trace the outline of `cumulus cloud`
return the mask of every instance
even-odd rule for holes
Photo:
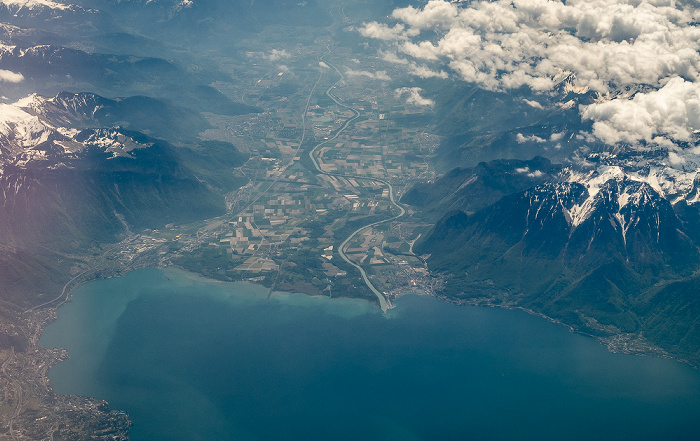
[[[638,93],[631,99],[616,99],[583,107],[581,112],[583,119],[593,121],[593,132],[595,136],[607,143],[613,144],[619,142],[634,143],[642,141],[668,145],[669,141],[688,142],[693,141],[695,133],[700,131],[700,84],[686,81],[676,76],[660,89],[646,93]]]
[[[361,35],[371,38],[383,40],[396,40],[405,38],[404,34],[406,33],[405,26],[398,24],[393,27],[390,27],[386,25],[375,22],[371,22],[364,25],[360,30]]]
[[[552,133],[550,137],[550,141],[556,142],[560,140],[564,137],[565,133],[566,132],[560,132],[558,133]]]
[[[383,60],[396,64],[407,66],[408,72],[413,75],[423,78],[440,78],[445,79],[449,77],[448,73],[443,70],[434,70],[425,65],[420,65],[413,61],[398,57],[394,52],[380,52],[380,55]]]
[[[284,59],[287,59],[291,57],[291,54],[285,50],[280,50],[274,49],[268,54],[264,55],[264,58],[271,61],[276,61]]]
[[[384,52],[380,51],[380,55],[382,59],[388,62],[396,64],[408,65],[410,63],[408,59],[398,57],[395,52]]]
[[[24,80],[24,76],[20,73],[16,73],[8,70],[0,69],[0,82],[18,83]]]
[[[531,142],[542,143],[546,142],[546,140],[533,134],[534,135],[530,135],[526,136],[521,133],[517,133],[516,137],[516,141],[521,144],[524,143]]]
[[[428,98],[424,98],[420,93],[424,90],[419,87],[404,87],[395,89],[395,97],[399,99],[403,98],[407,104],[419,106],[427,106],[431,107],[435,105],[434,101]]]
[[[423,77],[456,77],[488,90],[507,91],[525,86],[538,93],[550,93],[564,78],[573,78],[573,83],[566,86],[578,93],[593,90],[610,101],[580,107],[582,119],[593,122],[593,136],[607,143],[652,143],[672,149],[676,143],[695,141],[700,130],[700,107],[698,101],[700,77],[700,13],[690,3],[671,0],[484,0],[465,1],[431,0],[419,8],[411,6],[394,10],[385,23],[367,23],[359,30],[363,36],[383,40],[382,59],[406,66],[407,72]],[[626,98],[618,93],[623,90],[644,90]],[[541,142],[530,137],[518,136],[518,142]],[[543,108],[538,101],[524,100],[534,108]]]
[[[372,72],[364,70],[360,70],[346,69],[346,75],[350,77],[363,77],[385,81],[391,81],[391,77],[384,71],[374,71]]]
[[[698,78],[700,63],[700,29],[694,25],[697,15],[690,9],[678,9],[671,0],[519,0],[474,1],[465,6],[444,0],[431,0],[422,8],[411,7],[396,9],[391,16],[397,23],[392,25],[375,22],[365,24],[360,30],[363,36],[388,41],[394,50],[414,59],[448,66],[461,78],[491,90],[504,90],[526,86],[536,91],[549,91],[555,86],[557,76],[565,72],[574,72],[578,84],[605,93],[612,88],[635,84],[658,86],[668,77],[679,76],[691,80]]]
[[[438,71],[432,70],[428,67],[423,65],[418,65],[414,63],[410,63],[409,68],[410,73],[421,78],[440,78],[444,79],[448,78],[448,74],[442,70]]]
[[[676,153],[672,151],[669,151],[668,156],[668,160],[671,165],[678,166],[682,165],[686,163],[686,160],[682,157]]]
[[[540,109],[544,109],[544,108],[541,103],[538,102],[533,100],[524,99],[523,101],[530,106],[534,108]]]

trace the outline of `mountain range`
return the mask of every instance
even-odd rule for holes
[[[41,260],[57,252],[78,253],[95,244],[112,241],[130,229],[159,228],[168,223],[182,223],[224,213],[223,189],[229,191],[244,183],[238,178],[222,178],[219,168],[206,165],[223,161],[235,168],[248,158],[228,143],[200,142],[197,148],[179,147],[136,131],[108,124],[124,118],[132,125],[163,127],[159,118],[173,117],[169,124],[182,120],[185,128],[197,128],[202,122],[193,117],[191,111],[155,101],[171,111],[151,118],[143,117],[154,107],[154,100],[141,97],[113,100],[88,93],[63,93],[49,99],[33,95],[11,104],[0,104],[0,243]],[[5,277],[18,277],[9,264],[1,269]],[[31,303],[30,296],[23,292],[23,303]]]
[[[642,144],[619,145],[612,148],[585,135],[591,125],[581,121],[577,110],[566,114],[569,100],[590,103],[589,92],[559,90],[539,100],[545,104],[536,119],[516,128],[503,121],[499,127],[462,130],[464,144],[455,144],[455,137],[446,137],[439,155],[470,166],[453,169],[434,182],[413,186],[401,200],[415,207],[426,220],[438,220],[432,230],[413,249],[426,257],[429,268],[448,277],[444,296],[472,302],[523,307],[548,316],[603,339],[625,335],[647,349],[651,345],[695,363],[700,362],[697,291],[680,288],[694,286],[700,266],[700,223],[698,160],[695,144],[682,144],[670,151],[667,147]],[[503,142],[520,152],[509,156],[545,155],[531,160],[496,160]],[[457,161],[462,152],[474,152],[473,156]],[[500,103],[524,98],[501,96]],[[492,159],[471,165],[478,156]],[[615,97],[598,97],[596,102],[605,102]],[[482,149],[470,150],[475,143]]]

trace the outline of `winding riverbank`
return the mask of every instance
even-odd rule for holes
[[[354,122],[359,118],[360,112],[356,109],[341,102],[329,92],[344,80],[344,76],[335,65],[325,60],[324,63],[335,70],[341,78],[337,81],[326,90],[325,94],[338,105],[352,111],[355,115],[349,119],[329,138],[318,144],[309,151],[308,155],[318,173],[330,176],[355,179],[381,183],[387,186],[389,193],[389,199],[392,205],[399,210],[398,214],[392,217],[363,226],[357,229],[348,236],[341,244],[338,248],[338,253],[343,260],[358,270],[360,273],[364,282],[375,295],[383,312],[385,312],[393,307],[389,299],[374,286],[364,269],[361,265],[351,260],[345,253],[346,246],[356,235],[369,228],[399,219],[405,215],[406,211],[404,207],[395,200],[395,191],[393,186],[389,181],[378,178],[355,175],[328,172],[323,170],[315,155],[318,149],[329,142],[334,140]]]

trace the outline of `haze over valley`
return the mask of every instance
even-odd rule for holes
[[[144,380],[105,367],[124,337],[115,330],[146,330],[122,325],[151,309],[137,309],[157,292],[138,291],[130,275],[179,293],[163,277],[188,285],[188,278],[172,268],[220,282],[252,282],[271,299],[291,293],[346,301],[328,306],[298,301],[323,320],[338,305],[362,309],[368,328],[389,334],[398,345],[408,344],[358,304],[371,305],[397,326],[426,326],[410,308],[433,308],[430,317],[451,316],[444,333],[461,326],[449,310],[405,295],[428,295],[450,304],[521,309],[597,340],[612,352],[668,359],[668,366],[700,364],[700,176],[700,33],[697,5],[691,0],[556,1],[332,0],[76,0],[1,0],[0,5],[0,373],[0,433],[10,439],[130,439],[129,396],[117,408],[92,392],[112,393],[108,387],[55,393],[48,371],[70,355],[39,340],[50,323],[67,330],[60,313],[77,287],[88,292],[104,279],[122,280],[130,302],[100,297],[111,328],[99,335],[112,341],[85,372],[86,384],[108,378],[126,390]],[[278,437],[257,424],[225,420],[229,439]],[[691,410],[698,404],[694,373],[663,367],[688,383],[683,392]],[[416,439],[439,439],[423,427],[397,417],[392,421]],[[370,364],[412,363],[403,353],[382,360],[363,353]],[[356,436],[376,436],[384,425],[370,421]],[[463,425],[447,425],[442,437],[465,436]],[[664,414],[678,402],[669,398],[663,408],[644,407],[644,412]],[[136,421],[136,439],[147,439],[145,426]],[[692,424],[682,420],[677,433],[691,433]],[[311,324],[310,313],[288,316]],[[663,419],[657,427],[662,433],[674,424]],[[289,439],[303,439],[304,428],[297,428]],[[459,339],[479,332],[458,328]],[[629,386],[635,395],[647,377]],[[675,391],[683,387],[658,380]],[[582,427],[574,439],[588,436]]]

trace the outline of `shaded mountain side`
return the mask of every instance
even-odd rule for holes
[[[53,78],[59,79],[65,82],[70,80],[91,81],[100,84],[106,84],[122,82],[132,83],[137,82],[173,80],[177,77],[181,77],[184,73],[176,66],[170,62],[163,59],[146,57],[142,58],[130,56],[118,56],[110,54],[100,54],[90,53],[80,50],[50,45],[41,45],[27,48],[14,47],[8,48],[1,53],[1,58],[4,68],[22,73],[26,80],[45,80]]]
[[[261,113],[262,109],[257,107],[234,101],[230,99],[214,87],[207,85],[172,84],[163,89],[163,96],[171,99],[181,105],[192,109],[199,112],[206,112],[231,116],[252,113]]]
[[[694,302],[669,294],[681,292],[684,285],[671,285],[652,297],[657,303],[647,301],[661,284],[689,279],[700,266],[700,256],[697,245],[685,231],[689,212],[698,217],[698,208],[686,206],[681,213],[645,183],[626,179],[610,179],[593,195],[584,184],[576,182],[547,183],[504,197],[497,202],[473,214],[455,210],[441,219],[428,237],[414,247],[417,253],[430,255],[427,261],[430,269],[448,275],[448,284],[443,294],[451,297],[522,306],[558,319],[580,330],[602,336],[620,333],[639,333],[670,352],[694,357],[693,362],[700,362],[695,353],[700,332],[694,325],[695,320],[682,305],[692,309]],[[669,325],[677,329],[664,337],[663,329]]]
[[[113,109],[122,116],[137,110],[151,120],[159,118],[165,122],[168,115],[159,116],[155,113],[149,117],[148,112],[174,111],[168,104],[157,101],[164,99],[195,112],[208,112],[225,115],[235,115],[261,112],[259,108],[231,100],[209,84],[218,80],[226,81],[231,78],[219,73],[202,75],[183,70],[178,65],[161,58],[92,53],[58,46],[45,45],[26,48],[11,47],[0,50],[0,59],[4,69],[23,73],[24,81],[17,84],[6,84],[8,95],[24,96],[29,91],[43,95],[55,95],[68,88],[83,90],[92,90],[105,94],[137,95]],[[138,126],[145,129],[147,124],[143,123]],[[146,92],[150,98],[140,96]],[[166,132],[164,127],[159,132]]]
[[[645,336],[663,347],[685,359],[696,361],[700,359],[700,276],[694,276],[685,280],[672,283],[650,293],[645,301],[638,304],[635,311],[642,319]],[[673,316],[673,320],[668,318]]]
[[[516,92],[504,93],[483,90],[473,85],[426,81],[423,85],[426,95],[435,100],[435,131],[444,137],[436,153],[436,165],[446,172],[455,167],[474,167],[479,163],[504,158],[527,160],[535,156],[544,156],[556,162],[566,160],[583,144],[594,150],[599,147],[589,140],[578,139],[576,135],[582,130],[590,130],[590,123],[582,123],[578,108],[578,104],[590,104],[595,97],[593,92],[578,94],[570,91],[573,78],[563,78],[551,95],[539,95],[525,89],[520,89]]]
[[[177,37],[191,44],[197,44],[215,38],[220,39],[220,34],[235,35],[253,32],[260,32],[267,26],[276,25],[300,27],[321,27],[329,25],[333,21],[327,11],[314,0],[301,2],[292,0],[273,0],[261,1],[239,0],[206,0],[191,2],[182,2],[178,0],[164,1],[130,0],[80,0],[82,5],[108,12],[119,23],[124,27],[137,29],[141,32],[160,38]]]
[[[438,150],[436,159],[438,167],[446,172],[456,165],[460,167],[472,167],[481,162],[487,162],[501,158],[511,158],[521,160],[527,160],[536,156],[543,156],[554,162],[568,162],[576,151],[585,144],[590,151],[602,150],[605,146],[601,143],[591,142],[576,138],[575,134],[587,128],[580,124],[571,124],[563,122],[558,124],[549,121],[504,131],[492,131],[467,133],[451,138],[446,138],[442,141]],[[550,138],[552,132],[567,134],[564,139],[555,141]]]
[[[131,34],[126,32],[113,32],[111,33],[102,33],[92,38],[90,42],[92,48],[90,52],[99,53],[108,53],[118,55],[125,55],[145,57],[160,57],[167,58],[175,55],[180,47],[173,41],[163,42],[140,35]],[[186,64],[180,58],[179,62],[182,66]],[[61,40],[56,40],[53,44],[57,44]],[[180,57],[184,56],[179,52]]]
[[[68,39],[53,32],[29,27],[24,28],[10,24],[6,22],[0,22],[0,41],[6,44],[13,46],[27,47],[52,44],[57,45],[64,45],[68,43]]]
[[[170,101],[143,96],[109,99],[90,93],[77,93],[61,92],[55,97],[42,103],[42,116],[56,125],[67,127],[88,127],[92,126],[103,127],[121,126],[132,131],[139,131],[157,138],[180,142],[194,142],[198,134],[210,127],[206,119],[194,111],[174,104]]]
[[[73,259],[44,247],[36,247],[31,250],[24,250],[17,247],[0,244],[0,286],[2,286],[2,297],[0,301],[0,317],[6,311],[10,317],[31,307],[54,299],[61,291],[64,285],[72,278],[71,272],[72,266],[76,263]],[[2,345],[2,339],[21,340],[19,335],[13,338],[6,333],[0,332],[0,348],[9,347]]]
[[[417,183],[402,196],[401,202],[411,205],[421,210],[421,214],[435,220],[443,216],[446,211],[459,210],[470,212],[477,211],[496,202],[503,196],[524,190],[552,178],[553,174],[559,171],[562,167],[552,164],[548,159],[541,157],[536,157],[530,161],[516,160],[496,160],[487,163],[483,162],[472,168],[455,168],[432,183]]]
[[[0,4],[0,22],[7,22],[19,27],[32,28],[61,35],[80,40],[88,40],[91,36],[107,32],[115,32],[120,29],[110,14],[98,10],[84,8],[68,2],[64,3],[57,2],[59,7],[53,7],[52,2],[4,3]]]
[[[27,169],[7,167],[0,181],[3,191],[0,195],[0,241],[17,246],[48,245],[56,249],[79,248],[91,242],[109,242],[125,231],[125,223],[130,229],[155,228],[171,222],[180,223],[221,214],[223,210],[223,198],[215,193],[186,168],[180,165],[172,148],[163,142],[147,148],[132,151],[133,158],[125,157],[112,158],[103,151],[89,151],[73,162],[73,166],[48,169],[36,165]]]
[[[246,161],[248,156],[238,151],[232,144],[223,142],[201,142],[190,147],[177,147],[139,133],[122,130],[117,132],[128,142],[138,143],[147,148],[137,148],[122,156],[114,156],[112,151],[89,143],[98,134],[113,133],[114,129],[86,129],[76,135],[73,140],[86,142],[86,148],[68,155],[49,142],[36,146],[32,151],[45,151],[44,159],[18,163],[9,162],[4,165],[0,179],[0,282],[4,306],[11,308],[17,304],[20,310],[52,300],[70,278],[75,262],[67,256],[84,254],[89,248],[118,240],[128,230],[135,232],[147,228],[160,228],[169,223],[179,224],[217,216],[225,211],[223,193],[235,189],[248,182],[231,170]]]
[[[232,143],[220,141],[200,141],[190,148],[178,148],[175,153],[180,163],[185,164],[199,179],[204,181],[209,185],[226,192],[234,190],[246,184],[249,179],[235,173],[234,169],[244,164],[248,160],[249,154],[238,151]]]

